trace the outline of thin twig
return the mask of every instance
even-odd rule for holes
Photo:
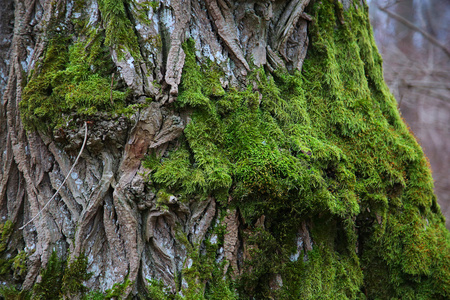
[[[422,29],[418,27],[403,17],[380,6],[377,7],[391,17],[400,22],[406,26],[420,33],[433,44],[438,47],[442,49],[447,56],[450,57],[450,50],[445,47],[445,45],[444,45],[435,38],[428,33]]]
[[[85,122],[84,127],[85,125],[85,135],[83,143],[79,153],[75,161],[67,175],[61,185],[50,199],[38,213],[30,220],[24,225],[18,229],[20,230],[24,229],[24,228],[36,219],[49,204],[56,196],[65,183],[72,172],[80,157],[84,149],[87,139],[88,131],[87,127],[87,123]]]

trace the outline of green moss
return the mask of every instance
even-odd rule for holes
[[[137,38],[133,31],[131,23],[127,16],[126,9],[127,3],[120,1],[109,1],[105,0],[98,3],[105,29],[92,27],[84,15],[85,3],[76,2],[74,9],[82,14],[80,18],[72,20],[79,36],[71,35],[69,29],[62,33],[57,27],[68,27],[53,20],[47,34],[48,43],[41,64],[37,66],[36,71],[31,73],[23,91],[20,109],[22,119],[27,129],[50,130],[60,126],[67,126],[75,115],[85,118],[98,112],[107,112],[114,114],[126,112],[125,101],[130,94],[118,77],[110,53],[111,48],[117,51],[117,55],[122,58],[125,50],[130,52],[136,60],[141,58],[137,42]]]
[[[103,299],[109,299],[107,300],[114,299],[122,299],[126,289],[133,283],[128,277],[128,275],[127,275],[122,283],[115,283],[112,288],[107,290]]]
[[[12,233],[13,233],[14,227],[13,223],[9,220],[8,219],[5,223],[1,224],[0,225],[0,276],[7,276],[10,274],[14,258],[11,259],[7,257],[8,244]]]
[[[154,280],[148,280],[148,284],[149,283],[147,287],[148,291],[148,297],[149,299],[160,300],[165,300],[181,298],[176,295],[171,294],[169,290],[164,284],[162,281]]]
[[[27,271],[27,267],[26,263],[28,258],[28,256],[27,252],[23,251],[19,251],[17,255],[12,259],[12,267],[13,273],[14,271],[13,277],[17,279],[24,279]]]
[[[1,234],[0,241],[0,253],[3,253],[7,248],[8,241],[12,233],[14,228],[14,224],[9,220],[2,224],[0,224],[0,236]]]
[[[60,294],[62,285],[62,279],[64,272],[64,262],[57,255],[56,251],[53,251],[49,259],[46,267],[41,273],[41,281],[35,284],[33,288],[33,299],[54,299],[56,300],[60,298]]]
[[[53,251],[46,266],[40,273],[41,280],[33,286],[32,290],[27,291],[18,289],[14,286],[4,286],[0,287],[0,295],[8,299],[66,299],[77,298],[89,300],[123,299],[124,292],[132,283],[127,276],[122,283],[115,283],[112,288],[104,292],[96,291],[88,291],[84,284],[84,282],[90,279],[92,274],[87,272],[88,263],[87,258],[83,253],[77,257],[70,263],[70,257],[65,260],[59,258],[55,250]],[[17,270],[24,270],[22,268],[26,259],[26,256],[22,250],[13,260],[15,264],[20,262],[20,265],[16,266]]]
[[[0,289],[0,294],[4,299],[9,300],[26,300],[31,299],[31,294],[29,291],[19,290],[15,287],[11,286],[1,286]]]
[[[124,50],[129,51],[132,56],[137,60],[141,59],[137,37],[134,31],[134,27],[127,15],[127,6],[133,1],[127,0],[99,0],[99,8],[104,22],[106,38],[105,39],[105,44],[116,50],[119,58],[123,58]]]
[[[190,243],[186,235],[182,232],[181,228],[178,229],[176,239],[184,245],[187,251],[187,257],[185,263],[186,268],[182,270],[182,283],[181,294],[184,296],[178,298],[183,299],[193,300],[204,299],[223,299],[232,300],[238,298],[233,282],[228,280],[224,276],[224,268],[225,260],[218,264],[216,261],[216,254],[220,247],[223,247],[225,229],[223,225],[217,225],[212,228],[208,234],[209,238],[203,241],[202,245]],[[211,236],[215,236],[215,241],[212,242]],[[223,219],[223,216],[218,218]]]
[[[67,126],[67,122],[71,119],[70,115],[75,114],[87,117],[99,111],[115,112],[123,109],[128,92],[117,88],[117,79],[111,88],[111,77],[113,66],[108,50],[104,44],[104,39],[101,34],[95,34],[89,40],[84,42],[78,41],[72,44],[72,38],[56,34],[50,41],[47,47],[42,65],[39,73],[34,73],[24,89],[20,105],[21,117],[28,129],[52,129],[58,126]]]
[[[115,283],[112,288],[107,290],[104,292],[96,291],[92,291],[87,294],[88,295],[83,296],[83,300],[112,300],[119,299],[117,300],[125,299],[129,299],[132,297],[131,296],[126,298],[123,296],[125,292],[126,289],[133,283],[127,276],[122,283]]]
[[[66,262],[60,259],[54,251],[50,257],[46,267],[41,273],[41,281],[33,286],[33,299],[60,299],[64,296],[68,298],[81,295],[86,292],[86,287],[82,284],[91,277],[91,273],[87,273],[87,257],[83,254],[78,257],[70,264],[70,256]]]
[[[243,274],[236,283],[240,299],[265,298],[294,299],[327,298],[342,299],[404,297],[414,299],[443,299],[449,296],[450,239],[435,199],[431,174],[422,151],[400,116],[393,98],[383,80],[381,58],[376,49],[365,6],[344,11],[337,1],[326,0],[314,3],[309,12],[315,17],[309,28],[312,43],[301,73],[290,74],[280,70],[269,75],[263,68],[254,70],[248,77],[249,85],[246,89],[224,91],[220,84],[221,74],[209,63],[197,64],[193,42],[185,43],[186,60],[177,104],[179,109],[193,111],[179,148],[170,152],[169,157],[152,164],[149,182],[168,191],[191,197],[195,195],[212,195],[220,200],[221,210],[233,206],[240,211],[248,236],[245,242],[252,247],[251,259],[245,262]],[[290,261],[289,257],[294,252],[297,231],[303,221],[311,223],[314,251],[301,254],[308,258],[304,261]],[[210,268],[192,270],[193,277],[211,283],[219,267],[213,261]],[[285,284],[278,290],[270,289],[270,283],[279,275]],[[265,229],[252,227],[263,214],[265,218]],[[215,252],[203,256],[194,251],[193,255],[199,262]]]
[[[155,11],[159,8],[160,4],[160,1],[149,1],[149,4],[153,9]]]
[[[62,293],[68,297],[75,296],[80,294],[84,294],[87,290],[83,283],[91,278],[92,274],[87,272],[88,262],[87,258],[83,253],[75,259],[70,264],[70,258],[67,259],[67,266],[64,273],[62,280],[62,285],[61,289]]]

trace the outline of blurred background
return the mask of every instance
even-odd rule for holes
[[[367,0],[369,5],[369,12],[377,45],[384,61],[384,75],[387,83],[398,102],[398,106],[402,115],[411,128],[429,160],[432,168],[436,194],[443,213],[446,217],[446,225],[450,230],[450,100],[450,0]]]

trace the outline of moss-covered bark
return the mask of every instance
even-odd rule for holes
[[[303,13],[308,1],[251,3],[244,16],[255,18],[249,24],[283,19],[287,24],[263,25],[260,34],[285,32],[275,39],[278,48],[242,50],[225,24],[241,11],[208,0],[205,5],[234,63],[211,56],[207,58],[197,30],[187,31],[186,24],[202,29],[201,22],[185,19],[177,24],[174,37],[160,24],[162,46],[149,58],[141,53],[152,53],[152,46],[145,43],[158,37],[140,36],[140,30],[151,22],[139,23],[131,30],[125,28],[158,10],[160,18],[167,17],[168,7],[174,8],[176,17],[182,15],[181,3],[158,5],[154,2],[101,0],[97,4],[104,24],[86,34],[87,21],[79,17],[72,38],[50,33],[41,65],[25,85],[20,106],[23,122],[30,128],[67,128],[67,120],[77,118],[105,122],[109,117],[96,111],[137,113],[125,144],[112,150],[107,141],[90,149],[73,180],[83,177],[88,183],[74,183],[63,193],[59,209],[69,216],[56,223],[50,212],[45,219],[62,237],[48,238],[29,262],[36,262],[47,253],[46,267],[28,278],[32,284],[40,271],[43,280],[29,289],[38,297],[68,297],[85,293],[84,280],[90,288],[103,290],[85,295],[89,300],[133,295],[158,299],[444,299],[450,297],[450,234],[446,229],[434,195],[432,177],[423,152],[399,114],[394,100],[383,80],[381,59],[374,44],[366,6],[357,1],[344,1],[346,10],[338,0],[313,1]],[[302,47],[310,45],[301,71],[293,65],[288,53],[303,53],[291,36],[306,28],[309,19],[308,38],[302,38]],[[39,134],[63,170],[67,170],[68,161],[48,132]],[[12,275],[11,264],[24,265],[25,253],[3,249],[1,255],[13,252],[17,259],[1,261],[3,276]],[[52,235],[36,220],[37,237],[23,236],[26,247],[35,239]],[[151,95],[149,85],[150,69],[159,78],[160,92]],[[65,264],[48,250],[56,244],[63,258],[72,250],[75,255]],[[56,181],[48,167],[39,182],[52,186]],[[109,81],[115,64],[124,81],[114,85]],[[7,223],[1,243],[5,249],[9,246],[11,223]],[[166,64],[171,76],[159,76],[165,67],[152,65],[151,61]],[[192,0],[193,14],[205,13],[199,3]],[[23,267],[14,267],[21,274],[15,282],[23,283]],[[2,290],[6,296],[18,292],[10,288]],[[74,10],[88,7],[78,0]],[[184,67],[178,87],[177,71]],[[192,36],[178,47],[185,34]],[[124,84],[132,90],[127,99]],[[252,61],[254,53],[265,54]],[[118,25],[119,36],[111,34]],[[21,175],[28,168],[19,165]],[[141,103],[124,109],[127,104]],[[123,70],[128,66],[134,73]]]
[[[178,148],[171,151],[169,157],[148,166],[153,170],[149,178],[155,187],[168,189],[173,193],[188,197],[215,195],[223,209],[231,207],[239,211],[243,220],[241,231],[245,244],[251,249],[237,283],[240,297],[295,299],[318,298],[347,299],[362,298],[443,299],[449,296],[450,235],[445,228],[433,191],[433,185],[429,167],[421,149],[399,114],[395,102],[383,80],[381,58],[374,43],[365,7],[354,4],[345,12],[340,4],[332,1],[315,2],[310,12],[314,17],[310,32],[312,42],[302,73],[289,74],[281,69],[271,74],[261,68],[252,71],[247,89],[222,91],[217,73],[211,65],[198,66],[192,45],[187,44],[187,54],[177,106],[181,109],[188,108],[194,112]],[[313,250],[294,259],[296,234],[303,221],[307,221],[312,234]],[[261,216],[266,217],[262,228],[255,225]],[[283,283],[274,289],[273,279],[280,278]]]

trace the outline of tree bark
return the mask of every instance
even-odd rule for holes
[[[124,16],[130,23],[126,34],[132,37],[130,42],[121,42],[120,32],[108,33],[115,12],[105,7],[113,2],[106,0],[73,1],[67,0],[14,0],[1,8],[1,34],[9,41],[1,47],[1,56],[7,58],[0,68],[5,85],[2,89],[0,148],[2,154],[0,178],[1,216],[15,223],[15,230],[8,245],[11,254],[23,249],[28,253],[26,275],[13,283],[19,282],[22,289],[29,290],[39,281],[41,270],[46,266],[53,251],[63,258],[69,255],[72,261],[85,253],[92,277],[84,283],[89,289],[104,291],[127,279],[133,282],[124,290],[124,295],[136,295],[149,289],[149,280],[160,280],[170,293],[184,295],[195,292],[204,296],[210,282],[201,275],[195,277],[187,272],[207,248],[206,244],[213,244],[218,228],[225,228],[214,262],[229,281],[240,280],[255,270],[245,262],[256,261],[256,255],[263,245],[252,242],[277,226],[279,220],[269,214],[271,210],[261,211],[254,220],[243,213],[245,209],[232,193],[238,179],[234,178],[226,202],[213,190],[201,197],[188,196],[188,200],[161,184],[157,185],[150,180],[148,174],[155,171],[142,163],[147,153],[165,161],[181,147],[196,110],[195,106],[178,106],[180,94],[188,89],[182,85],[187,62],[190,58],[185,46],[188,41],[193,42],[195,59],[198,65],[212,64],[222,74],[219,88],[226,92],[250,90],[260,97],[258,103],[265,103],[265,96],[250,75],[260,68],[269,74],[279,72],[300,76],[309,47],[308,27],[319,19],[306,13],[310,0],[273,1],[185,0],[164,0],[151,4],[141,0],[117,2],[124,6]],[[69,43],[89,40],[89,32],[103,32],[113,66],[109,79],[119,74],[118,84],[132,90],[126,104],[136,104],[132,116],[110,116],[102,112],[87,116],[76,114],[69,115],[72,126],[49,130],[25,127],[20,115],[24,87],[44,71],[46,53],[52,42],[52,33],[70,36]],[[388,207],[381,217],[362,204],[357,213],[342,219],[330,209],[313,209],[311,215],[293,212],[285,217],[297,220],[292,255],[303,255],[306,262],[317,241],[321,246],[321,235],[314,236],[311,228],[324,221],[350,232],[358,232],[357,226],[363,224],[369,216],[384,228],[390,211]],[[285,270],[268,270],[269,296],[281,298]],[[336,29],[350,18],[339,2],[330,2],[335,6]],[[88,140],[80,160],[68,176],[84,138],[84,121],[88,121]],[[263,297],[257,290],[259,285],[249,280],[240,295]],[[439,210],[430,212],[436,200],[427,200],[424,210],[435,217],[435,224],[441,224]],[[344,0],[344,7],[353,11],[364,10],[364,4]],[[337,171],[330,166],[324,172],[329,180],[350,171]],[[346,237],[359,242],[349,257],[360,251],[368,238]],[[68,180],[48,207],[40,212],[67,176]],[[112,78],[105,102],[113,102]],[[193,165],[202,164],[191,143],[191,156],[195,156]],[[38,218],[21,230],[17,229],[39,213]],[[391,188],[407,191],[400,183]],[[87,24],[83,27],[76,24],[84,18]],[[306,149],[297,155],[312,156]],[[85,49],[89,54],[90,45],[86,44]],[[380,101],[390,102],[389,96]],[[395,111],[393,119],[400,120]],[[336,239],[344,237],[337,233]]]

